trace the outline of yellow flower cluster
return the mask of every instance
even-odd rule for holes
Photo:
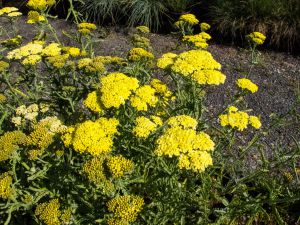
[[[53,117],[47,117],[41,120],[36,124],[32,125],[33,130],[26,138],[26,145],[34,149],[32,149],[27,152],[29,160],[33,160],[37,159],[40,155],[42,155],[45,150],[54,140],[55,133],[56,134],[57,134],[65,132],[67,128],[66,126],[62,125],[61,121],[55,116]]]
[[[92,111],[94,112],[101,113],[103,112],[103,107],[101,107],[101,99],[100,99],[98,94],[97,91],[92,91],[94,92],[89,93],[87,97],[83,102],[85,107],[86,107]]]
[[[133,91],[135,91],[139,86],[139,81],[135,78],[129,77],[122,73],[112,73],[102,78],[101,79],[101,85],[102,85],[100,89],[101,95],[101,101],[106,108],[110,108],[112,107],[119,108],[121,104],[122,105],[125,104],[125,100],[129,99],[129,98]]]
[[[124,176],[124,173],[128,173],[132,171],[134,167],[134,163],[130,160],[127,159],[120,155],[121,156],[115,156],[108,158],[107,162],[107,166],[113,176],[119,178]]]
[[[106,71],[105,67],[102,61],[103,60],[99,60],[96,58],[93,59],[89,58],[83,58],[78,61],[78,68],[85,71],[86,72],[98,72],[102,73]]]
[[[2,104],[6,102],[7,98],[4,94],[0,93],[0,104]]]
[[[95,24],[86,22],[81,22],[83,23],[78,24],[78,32],[82,34],[82,35],[86,35],[92,33],[90,32],[94,30],[98,28],[97,27]]]
[[[261,127],[261,123],[258,117],[254,116],[249,116],[246,112],[240,111],[239,112],[237,107],[232,106],[228,108],[228,114],[223,114],[219,116],[221,126],[230,126],[239,130],[240,131],[244,131],[242,130],[246,129],[249,124],[256,129],[258,129]]]
[[[0,73],[1,73],[5,71],[9,68],[9,64],[7,62],[0,60]]]
[[[199,48],[204,49],[208,47],[207,41],[211,39],[211,36],[208,34],[204,32],[202,32],[196,35],[186,35],[183,37],[183,41],[189,43],[193,45],[197,48]]]
[[[165,53],[167,54],[163,54],[162,57],[157,60],[157,66],[162,69],[167,69],[172,65],[173,65],[178,55],[174,53]]]
[[[1,174],[0,175],[0,198],[5,199],[6,199],[10,198],[13,193],[13,189],[11,187],[12,181],[12,177],[8,174],[10,173],[6,172]]]
[[[148,38],[140,36],[141,35],[135,34],[134,34],[132,39],[133,43],[134,46],[138,48],[148,49],[150,45],[150,40]]]
[[[19,106],[15,111],[16,112],[16,116],[11,118],[13,119],[11,120],[16,126],[20,126],[21,124],[27,120],[30,121],[35,121],[37,116],[38,116],[39,106],[36,104],[32,104],[27,107],[24,105]]]
[[[262,45],[264,42],[266,38],[267,37],[263,34],[259,32],[254,32],[250,33],[250,34],[246,36],[250,41],[257,45]]]
[[[184,169],[191,170],[195,172],[202,172],[210,165],[212,165],[212,160],[210,152],[214,150],[215,145],[208,134],[201,132],[196,132],[197,121],[194,119],[186,115],[182,115],[180,116],[172,117],[166,122],[169,126],[156,142],[157,146],[155,152],[156,155],[160,156],[179,157],[178,165],[180,169]]]
[[[114,213],[114,218],[113,218],[107,222],[111,225],[120,224],[115,222],[119,221],[122,221],[123,223],[136,221],[139,212],[141,212],[144,204],[144,201],[141,197],[133,195],[126,195],[122,196],[119,196],[114,198],[107,203],[107,206],[109,211]]]
[[[191,129],[195,130],[198,124],[198,122],[193,118],[187,115],[181,115],[177,116],[174,116],[168,119],[167,124],[171,126],[172,127],[180,127],[184,129]]]
[[[25,58],[22,63],[25,65],[34,65],[41,60],[41,58],[40,54],[42,53],[43,49],[43,45],[36,43],[29,43],[19,48],[13,50],[8,53],[6,57],[10,60],[16,59],[14,60],[20,60],[24,58],[25,56]]]
[[[160,68],[166,69],[170,68],[174,72],[179,74],[185,77],[189,77],[200,84],[219,85],[224,83],[226,78],[224,74],[220,72],[221,66],[217,61],[215,61],[211,54],[207,51],[201,50],[189,50],[191,51],[184,52],[177,56],[172,53],[168,53],[164,55],[158,60],[157,65]]]
[[[42,11],[46,9],[47,7],[51,7],[51,6],[55,5],[56,1],[54,0],[29,0],[27,4],[28,7],[38,11]]]
[[[136,27],[137,31],[138,31],[144,34],[146,34],[150,32],[150,31],[149,27],[145,26],[138,26]]]
[[[12,154],[17,150],[18,150],[19,146],[17,145],[21,145],[24,144],[26,139],[26,135],[20,131],[14,131],[10,132],[7,132],[1,136],[0,137],[0,162],[9,159]]]
[[[18,11],[18,8],[12,7],[3,7],[5,8],[1,8],[0,11],[0,16],[3,15],[5,15],[9,17],[14,17],[21,16],[22,14],[22,13]]]
[[[104,172],[104,164],[106,157],[104,156],[100,156],[102,157],[95,157],[86,162],[83,167],[83,170],[86,174],[89,180],[98,186],[102,188],[104,189],[102,190],[109,192],[113,190],[114,188],[114,186],[112,182],[106,178],[106,176]]]
[[[65,47],[62,49],[64,53],[65,52],[67,54],[68,54],[73,57],[77,57],[81,55],[81,51],[80,48],[70,46],[66,46],[68,47]]]
[[[151,87],[155,89],[156,93],[164,98],[165,98],[165,100],[169,98],[173,95],[172,91],[169,90],[168,86],[158,79],[153,79],[151,82]]]
[[[246,78],[240,78],[242,79],[238,79],[236,82],[236,83],[241,89],[245,89],[253,93],[257,92],[258,90],[258,86],[250,80]]]
[[[52,43],[50,44],[43,49],[41,53],[43,55],[41,56],[47,57],[51,57],[61,55],[61,53],[62,49],[61,49],[59,44],[57,43]]]
[[[38,205],[35,211],[35,215],[42,221],[47,225],[54,225],[67,224],[70,222],[71,216],[71,211],[68,209],[61,211],[60,208],[60,204],[58,199],[53,199],[48,202],[43,203]]]
[[[199,20],[194,16],[196,15],[190,14],[183,14],[185,15],[181,15],[179,18],[178,22],[180,22],[181,21],[186,23],[190,25],[195,25],[199,23]]]
[[[38,22],[42,22],[45,21],[45,17],[38,12],[36,11],[31,10],[30,12],[29,10],[27,23],[29,24],[33,24]]]
[[[22,42],[22,36],[18,35],[13,38],[8,39],[1,42],[1,45],[5,46],[10,48],[13,47],[19,46]]]
[[[60,55],[51,56],[47,57],[46,60],[47,62],[55,68],[59,69],[64,67],[65,66],[67,61],[69,57],[69,54],[58,54]]]
[[[111,119],[104,118],[102,117],[94,122],[89,120],[82,123],[78,124],[74,127],[69,128],[66,132],[62,137],[62,139],[66,147],[73,146],[74,150],[80,153],[86,152],[91,154],[95,156],[98,156],[105,153],[110,152],[113,145],[113,137],[117,132],[117,128],[119,121],[113,118]]]
[[[148,61],[154,59],[154,55],[150,52],[142,48],[133,48],[129,51],[128,55],[128,59],[131,61]]]
[[[131,105],[139,111],[146,111],[148,110],[148,106],[153,107],[155,107],[158,101],[158,99],[155,95],[156,92],[154,88],[153,88],[149,85],[144,85],[137,89],[133,96],[130,99]]]
[[[204,22],[200,24],[201,33],[202,32],[204,32],[210,29],[212,27],[207,23]]]
[[[161,118],[156,116],[151,116],[149,120],[147,117],[141,116],[142,117],[137,117],[135,122],[136,124],[136,125],[133,130],[134,135],[141,138],[147,138],[151,133],[155,131],[157,127],[162,125],[163,124]]]

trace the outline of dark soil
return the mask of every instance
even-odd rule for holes
[[[252,114],[261,116],[264,127],[268,127],[275,116],[284,116],[292,110],[295,112],[288,116],[284,124],[278,128],[273,129],[262,141],[271,149],[279,143],[281,143],[283,148],[290,148],[294,143],[293,139],[300,141],[300,106],[296,104],[296,99],[300,97],[300,57],[291,56],[285,53],[280,53],[269,51],[262,51],[260,57],[260,63],[254,67],[249,76],[259,87],[259,91],[253,94],[249,94],[246,98],[249,108],[253,110]],[[244,76],[249,73],[249,60],[250,54],[248,50],[231,46],[212,44],[208,49],[217,61],[221,63],[223,72],[227,77],[226,81],[224,85],[209,88],[207,91],[208,98],[206,104],[208,111],[216,115],[225,107],[227,106],[236,88],[235,80]],[[112,27],[108,28],[100,28],[96,34],[100,40],[95,47],[96,55],[111,55],[124,57],[132,46],[130,39],[130,30],[123,28]],[[184,45],[178,46],[178,41],[176,37],[172,35],[167,35],[149,34],[154,54],[159,56],[167,52],[172,52],[179,53],[187,49]],[[60,20],[55,20],[52,24],[66,44],[70,45],[72,42],[62,34],[62,31],[70,32],[75,31],[75,27],[71,23]],[[34,37],[36,33],[32,28],[34,26],[25,24],[25,18],[21,18],[18,24],[23,24],[19,28],[25,43],[29,41]],[[9,23],[0,18],[0,26],[6,28],[10,27]],[[161,76],[159,73],[154,76]]]

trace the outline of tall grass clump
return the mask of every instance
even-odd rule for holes
[[[1,20],[12,29],[1,32],[0,82],[0,223],[5,225],[14,224],[72,225],[83,224],[124,225],[135,224],[156,225],[179,224],[219,225],[224,224],[296,224],[300,219],[299,211],[294,211],[300,202],[299,158],[300,154],[299,140],[295,140],[289,149],[278,146],[270,147],[261,141],[275,128],[284,123],[285,117],[274,118],[269,125],[265,123],[257,108],[250,109],[245,99],[246,95],[254,95],[261,90],[251,79],[251,70],[245,75],[238,75],[228,106],[224,104],[217,115],[212,114],[206,106],[207,90],[213,86],[215,90],[227,81],[221,65],[207,49],[211,36],[207,33],[211,25],[201,22],[192,14],[181,15],[175,25],[182,41],[189,48],[181,53],[167,52],[156,58],[149,39],[149,27],[142,25],[132,31],[132,47],[124,58],[100,54],[92,47],[98,42],[95,24],[84,21],[76,24],[76,29],[64,32],[72,45],[65,45],[50,22],[49,9],[56,4],[54,0],[29,0],[27,5],[30,9],[26,22],[31,26],[34,38],[26,42],[18,31],[21,13],[14,6],[0,9]],[[257,65],[259,46],[263,44],[266,38],[261,32],[252,32],[248,36],[251,47],[251,68]],[[193,30],[200,24],[201,33],[195,34]],[[285,116],[290,117],[295,109]],[[254,164],[248,161],[254,158]]]
[[[274,46],[280,49],[285,49],[289,51],[294,51],[299,50],[300,34],[299,32],[300,28],[300,2],[296,0],[247,0],[243,1],[239,0],[216,0],[214,1],[204,2],[208,7],[208,15],[214,26],[221,34],[233,39],[234,40],[240,40],[248,33],[254,30],[257,30],[268,35],[268,40],[269,45]]]
[[[170,0],[166,1],[154,0],[131,0],[127,1],[121,0],[114,0],[110,1],[104,0],[88,0],[83,2],[79,8],[81,12],[89,18],[89,19],[101,24],[105,21],[110,21],[116,24],[116,22],[130,26],[138,25],[139,24],[143,24],[157,31],[163,25],[169,25],[172,19],[169,13],[172,12],[183,12],[191,5],[193,1],[181,0]]]

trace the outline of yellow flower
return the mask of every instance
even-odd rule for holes
[[[156,130],[156,128],[160,125],[162,125],[162,122],[160,118],[158,117],[151,117],[152,121],[149,119],[145,117],[141,116],[142,117],[137,117],[135,122],[136,124],[136,125],[133,130],[134,135],[141,138],[147,138],[152,132]]]
[[[42,50],[42,55],[46,57],[51,57],[61,55],[61,51],[62,49],[60,48],[58,43],[51,43]]]
[[[176,156],[180,156],[181,153],[189,152],[194,150],[203,151],[212,151],[215,145],[208,135],[203,132],[198,133],[192,129],[184,129],[180,127],[175,126],[167,129],[163,134],[163,135],[159,137],[156,143],[157,147],[154,153],[159,156],[163,156],[163,155],[171,157]]]
[[[107,203],[107,206],[109,211],[114,213],[115,217],[116,218],[121,220],[130,222],[134,222],[137,218],[138,213],[142,210],[144,204],[144,200],[141,197],[133,195],[125,195],[123,196],[119,196],[114,198]]]
[[[254,93],[258,91],[258,86],[255,84],[250,80],[245,78],[240,78],[242,79],[238,79],[236,83],[241,89],[245,89],[250,91],[250,92]]]
[[[145,26],[139,26],[135,28],[140,32],[145,34],[150,32],[150,31],[149,27]]]
[[[52,6],[57,2],[54,0],[29,0],[27,4],[28,7],[33,9],[36,10],[41,11],[45,10],[48,7]]]
[[[154,59],[154,55],[150,52],[142,48],[133,48],[129,51],[128,55],[128,59],[131,61],[139,61],[144,60],[146,61]]]
[[[191,129],[195,130],[198,124],[198,122],[193,118],[189,116],[185,115],[178,115],[180,116],[176,116],[169,118],[168,122],[167,120],[168,125],[172,126],[173,127],[182,127],[184,129]]]
[[[183,41],[191,44],[199,48],[203,48],[203,49],[208,47],[208,44],[206,42],[211,39],[211,36],[208,34],[204,32],[202,32],[196,35],[186,35],[183,37]]]
[[[101,101],[106,108],[110,108],[112,107],[119,108],[121,104],[122,105],[126,103],[124,102],[129,98],[133,91],[135,91],[139,86],[139,81],[135,78],[129,77],[122,73],[112,73],[102,78],[101,79],[101,85],[102,85],[100,89],[101,95]]]
[[[53,199],[48,202],[47,202],[40,204],[36,207],[35,214],[37,217],[47,225],[59,225],[61,224],[60,220],[61,214],[60,208],[60,204],[58,199]]]
[[[108,167],[113,176],[119,178],[124,176],[124,173],[128,173],[132,171],[134,166],[134,165],[132,161],[127,159],[122,156],[113,156],[108,159],[107,164]]]
[[[101,107],[100,97],[97,91],[92,91],[94,92],[89,93],[87,97],[83,102],[85,106],[86,107],[92,111],[94,112],[101,113],[103,112],[103,107]]]
[[[253,128],[254,127],[255,129],[259,129],[261,126],[262,125],[259,118],[255,116],[250,116],[249,118],[249,122]]]
[[[204,32],[210,29],[212,27],[207,23],[204,22],[200,24],[200,28],[202,32]]]
[[[254,116],[249,116],[246,112],[238,111],[237,107],[231,106],[228,109],[228,114],[223,114],[219,116],[219,118],[221,126],[231,126],[232,128],[236,128],[240,131],[242,131],[245,129],[246,129],[249,124],[256,129],[258,129],[261,127],[261,123],[258,117]]]
[[[2,104],[6,102],[7,98],[4,94],[0,93],[0,104]]]
[[[258,45],[262,45],[264,42],[266,38],[267,37],[263,34],[259,32],[253,32],[248,35],[246,37],[255,44]]]
[[[105,72],[105,67],[103,63],[96,58],[95,59],[87,58],[83,58],[78,61],[78,68],[85,71],[86,72],[98,72],[102,73]]]
[[[39,14],[39,12],[35,11],[29,11],[28,16],[28,18],[27,23],[29,24],[33,24],[39,22],[41,22],[45,21],[45,17]]]
[[[113,145],[113,135],[117,133],[117,128],[119,121],[115,119],[100,118],[94,122],[89,120],[77,125],[76,125],[74,129],[68,129],[66,133],[62,138],[64,143],[67,147],[72,144],[74,150],[80,153],[84,153],[86,152],[91,154],[95,156],[98,156],[105,153],[110,152]]]
[[[162,56],[162,57],[157,60],[157,67],[158,67],[162,69],[166,69],[170,66],[174,64],[174,60],[177,56],[177,54],[173,53],[167,53],[163,55]]]
[[[68,55],[69,53],[72,57],[76,57],[80,55],[81,51],[79,48],[74,47],[70,47],[68,50]]]
[[[41,56],[39,55],[30,55],[26,57],[22,62],[23,65],[35,65],[39,62],[41,61]]]
[[[69,58],[69,54],[58,54],[60,55],[51,56],[46,58],[46,61],[49,63],[55,68],[59,69],[64,67],[65,66],[68,59]]]
[[[8,51],[7,58],[11,60],[14,59],[21,59],[30,55],[38,55],[43,51],[43,47],[41,44],[35,43],[29,43],[19,48],[13,50],[9,52]]]
[[[211,156],[208,152],[204,151],[191,151],[179,157],[179,160],[178,165],[180,169],[184,169],[191,170],[195,172],[203,172],[209,166],[213,165],[212,157]]]
[[[95,30],[97,27],[95,24],[86,22],[81,22],[83,23],[78,24],[78,29],[83,29],[83,28],[91,30]]]
[[[103,189],[103,191],[110,193],[110,192],[114,190],[114,186],[112,182],[106,178],[106,176],[104,170],[104,162],[106,158],[106,156],[103,156],[99,157],[95,157],[86,162],[83,167],[83,170],[86,174],[89,180],[95,184],[99,187]]]
[[[7,132],[0,136],[0,162],[9,159],[12,154],[16,151],[17,151],[19,147],[18,145],[22,145],[24,144],[26,139],[26,135],[20,131],[13,131],[11,132]]]
[[[12,13],[8,13],[7,16],[10,17],[17,17],[22,15],[22,13],[20,12],[10,12]]]
[[[5,199],[6,199],[10,198],[13,193],[13,189],[11,187],[12,181],[12,177],[8,174],[10,173],[6,172],[1,174],[0,175],[0,198]]]
[[[171,97],[173,93],[169,90],[168,86],[161,81],[157,79],[153,79],[151,82],[151,86],[155,89],[156,93],[157,93],[162,96],[166,98],[170,98]]]
[[[183,14],[185,15],[181,15],[179,19],[179,21],[183,21],[191,25],[195,25],[199,23],[199,21],[200,20],[196,19],[195,15],[191,14]]]
[[[5,71],[9,68],[9,64],[7,62],[3,61],[0,60],[0,73]]]
[[[82,34],[83,35],[87,35],[87,34],[91,33],[91,31],[96,29],[97,28],[95,24],[91,23],[83,22],[79,24],[78,25],[78,32]]]
[[[211,84],[217,85],[225,83],[226,76],[220,72],[221,66],[217,61],[215,61],[211,54],[207,51],[203,50],[192,50],[185,52],[181,53],[174,61],[170,68],[174,72],[180,75],[185,77],[189,77],[193,80],[200,84],[206,84],[213,85]]]
[[[148,106],[155,107],[158,101],[158,99],[155,95],[155,89],[153,88],[149,85],[144,85],[136,90],[135,94],[130,98],[131,105],[139,111],[146,111],[148,110]]]
[[[224,74],[217,70],[199,70],[201,71],[196,71],[190,76],[199,84],[217,85],[223,84],[225,81],[226,77]]]
[[[0,10],[0,16],[4,14],[7,14],[18,11],[18,8],[14,7],[5,7],[1,9]]]

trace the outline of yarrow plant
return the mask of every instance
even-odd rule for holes
[[[63,33],[72,40],[68,45],[61,40],[49,21],[49,9],[57,3],[53,0],[29,0],[27,5],[30,9],[26,21],[36,34],[33,40],[22,42],[21,35],[7,38],[0,62],[0,223],[5,225],[12,224],[43,224],[47,225],[70,224],[106,224],[110,225],[147,224],[229,224],[255,220],[265,215],[272,223],[274,218],[264,207],[273,207],[277,218],[284,214],[286,207],[297,197],[291,196],[292,190],[279,188],[280,181],[272,180],[272,184],[279,192],[273,193],[268,180],[261,184],[265,191],[255,197],[249,192],[257,187],[255,182],[264,182],[267,176],[263,176],[272,166],[265,159],[262,170],[254,171],[240,169],[245,162],[245,154],[261,146],[255,144],[265,125],[260,118],[259,112],[251,112],[243,96],[259,92],[258,86],[246,77],[236,80],[237,87],[229,106],[225,105],[222,112],[212,118],[205,104],[207,90],[216,89],[227,81],[221,65],[206,48],[210,36],[206,32],[211,26],[200,22],[201,34],[191,35],[192,27],[199,24],[198,18],[191,14],[182,15],[176,24],[184,33],[183,41],[191,48],[183,52],[167,52],[157,58],[151,48],[149,36],[150,29],[145,26],[137,26],[132,35],[132,47],[124,58],[98,55],[93,48],[97,26],[86,21],[76,24],[75,33]],[[18,11],[14,8],[2,8],[0,15],[5,16]],[[258,132],[252,138],[252,132]],[[282,200],[281,196],[290,196]]]

